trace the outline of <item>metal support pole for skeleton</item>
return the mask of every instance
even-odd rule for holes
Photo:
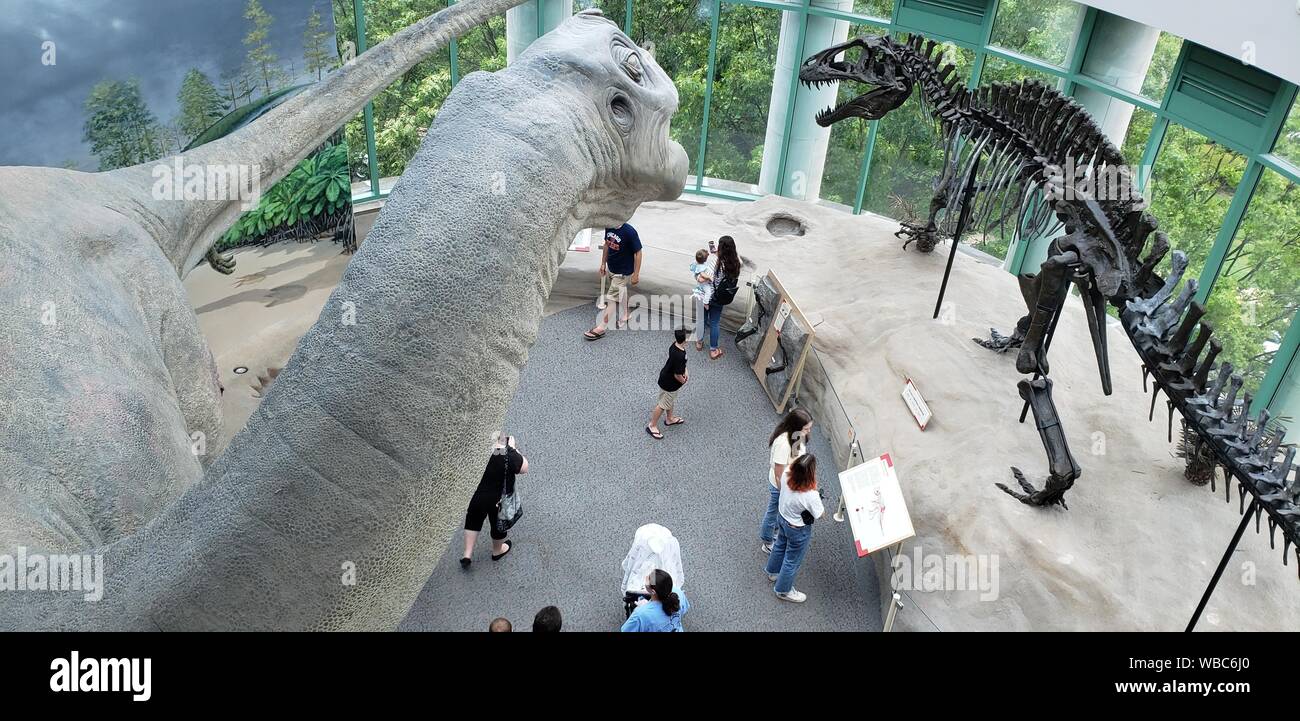
[[[951,242],[952,244],[932,318],[938,318],[959,244],[969,218],[972,199],[976,190],[976,179],[979,170],[980,158],[977,154],[975,158],[965,186],[962,192],[961,209]]]
[[[1249,522],[1255,514],[1258,502],[1257,498],[1252,500],[1251,505],[1247,508],[1237,529],[1195,611],[1186,628],[1186,632],[1192,632],[1217,585]],[[1230,478],[1225,480],[1225,485],[1230,482]]]

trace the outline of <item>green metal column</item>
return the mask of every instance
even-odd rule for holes
[[[460,78],[458,62],[458,38],[453,37],[450,43],[449,49],[450,69],[450,74],[451,82],[453,87],[459,83]],[[448,0],[448,6],[455,4],[457,0]]]
[[[377,164],[377,153],[375,137],[373,103],[368,101],[364,107],[363,115],[367,146],[369,175],[372,197],[380,196],[379,175]],[[353,0],[354,21],[357,37],[357,54],[359,55],[367,49],[365,17],[363,0]]]
[[[707,73],[700,134],[700,139],[695,171],[696,179],[694,190],[699,191],[703,186],[705,156],[707,151],[707,139],[714,78],[716,67],[717,44],[721,9],[721,0],[712,0],[710,8],[710,35],[707,65]],[[632,1],[629,0],[629,9]]]

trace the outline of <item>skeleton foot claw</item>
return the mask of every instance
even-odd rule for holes
[[[1058,504],[1068,511],[1068,507],[1064,500],[1064,490],[1037,489],[1026,479],[1021,470],[1013,466],[1011,470],[1018,484],[1024,492],[1015,491],[1003,483],[995,483],[997,487],[1026,505],[1041,506],[1047,506]]]
[[[1015,348],[1019,348],[1022,344],[1023,338],[1019,338],[1014,335],[1008,336],[1002,334],[994,328],[990,328],[990,336],[988,339],[972,338],[974,342],[984,348],[1000,353],[1004,353],[1009,350]]]
[[[904,251],[912,242],[916,242],[918,250],[923,253],[932,252],[938,242],[936,228],[929,224],[923,226],[906,222],[902,222],[898,231],[894,232],[896,237],[907,239],[903,245]]]

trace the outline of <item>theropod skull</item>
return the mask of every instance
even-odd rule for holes
[[[869,120],[879,119],[905,102],[912,91],[914,81],[907,74],[896,43],[887,37],[873,36],[862,36],[831,47],[809,57],[801,67],[799,76],[802,83],[811,86],[847,80],[876,87],[834,107],[819,112],[815,120],[825,128],[845,118],[858,117]],[[856,50],[856,58],[849,57]]]

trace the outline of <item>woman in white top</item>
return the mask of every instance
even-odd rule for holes
[[[802,409],[792,409],[775,428],[769,440],[769,481],[770,489],[768,505],[760,524],[760,531],[759,535],[764,553],[770,553],[776,536],[778,520],[779,481],[792,459],[797,458],[805,453],[805,444],[812,430],[813,422],[810,415]]]
[[[783,600],[800,603],[806,600],[806,594],[794,589],[793,582],[810,544],[813,523],[825,513],[817,486],[815,457],[808,453],[795,459],[788,467],[780,489],[777,536],[765,570],[770,580],[775,583],[774,592]]]

